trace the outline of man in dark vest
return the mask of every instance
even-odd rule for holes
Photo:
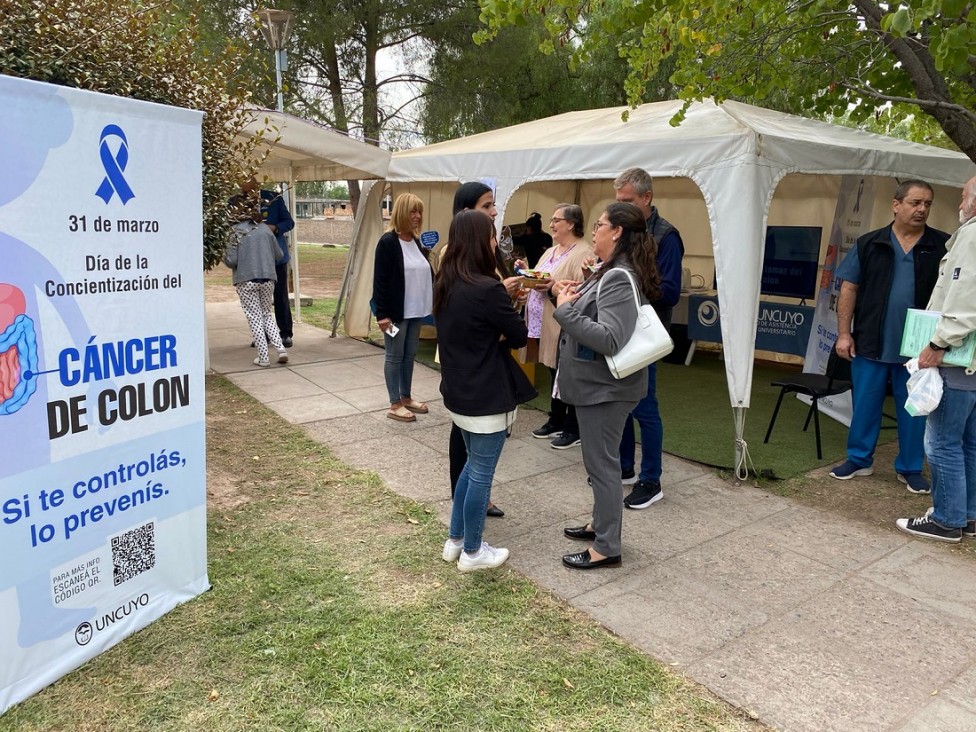
[[[836,349],[840,356],[852,361],[853,411],[847,444],[848,460],[830,472],[831,477],[843,480],[872,474],[874,453],[881,426],[883,404],[889,382],[894,398],[897,421],[899,450],[893,466],[898,477],[912,493],[930,493],[930,485],[923,475],[925,417],[911,417],[905,410],[908,374],[903,364],[908,360],[899,354],[908,308],[925,309],[937,278],[939,263],[946,252],[945,244],[950,235],[926,225],[934,196],[933,188],[922,180],[908,180],[897,186],[892,204],[894,219],[889,225],[861,236],[836,271],[836,276],[842,283],[838,304],[838,334]]]
[[[620,447],[622,480],[624,484],[636,484],[624,501],[625,508],[637,510],[647,508],[663,497],[661,483],[663,447],[663,427],[656,395],[656,363],[648,366],[648,392],[627,419]],[[661,297],[652,304],[666,328],[670,328],[672,309],[679,302],[681,286],[681,267],[684,250],[682,239],[677,229],[659,215],[657,208],[652,205],[653,191],[651,176],[641,168],[630,168],[621,173],[613,182],[616,201],[631,203],[641,209],[647,222],[647,228],[657,245],[656,262],[661,281]],[[639,422],[641,433],[642,454],[639,474],[635,475],[635,437],[633,424],[634,418]]]

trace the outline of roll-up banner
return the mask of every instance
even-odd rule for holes
[[[206,552],[203,270],[202,266],[201,113],[0,76],[0,381],[0,713],[208,588]]]

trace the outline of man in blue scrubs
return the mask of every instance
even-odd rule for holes
[[[836,276],[842,283],[838,304],[838,334],[836,349],[841,357],[852,361],[853,411],[847,446],[848,459],[829,474],[840,481],[872,474],[874,453],[881,427],[883,402],[890,382],[895,403],[899,449],[894,465],[898,478],[913,493],[930,493],[930,485],[923,475],[925,417],[911,417],[905,410],[908,374],[903,364],[908,360],[899,353],[908,308],[924,309],[937,279],[939,263],[946,252],[945,243],[950,235],[926,225],[934,196],[933,188],[922,180],[908,180],[897,187],[892,204],[894,219],[890,225],[861,236],[836,271]]]

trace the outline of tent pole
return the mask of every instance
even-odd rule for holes
[[[750,471],[756,473],[744,436],[744,429],[747,407],[733,407],[733,412],[735,432],[735,452],[734,473],[736,486],[748,479]]]
[[[373,181],[365,182],[361,192],[359,206],[356,213],[350,246],[341,286],[332,323],[331,337],[336,337],[337,329],[342,307],[351,277],[356,253],[356,243],[365,213],[367,199],[374,183]]]
[[[297,194],[295,190],[294,171],[292,165],[289,168],[289,197],[288,201],[290,212],[292,219],[295,223],[291,236],[292,242],[292,255],[291,260],[292,264],[295,306],[295,320],[302,323],[301,314],[301,304],[299,270],[299,263],[297,217]]]

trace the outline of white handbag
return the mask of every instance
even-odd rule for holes
[[[638,312],[637,322],[632,336],[620,351],[613,355],[605,355],[606,362],[612,375],[617,379],[622,379],[657,361],[672,352],[674,345],[666,329],[652,306],[648,304],[641,305],[635,281],[627,269],[619,268],[630,280]],[[598,283],[597,298],[603,282],[602,277]]]

